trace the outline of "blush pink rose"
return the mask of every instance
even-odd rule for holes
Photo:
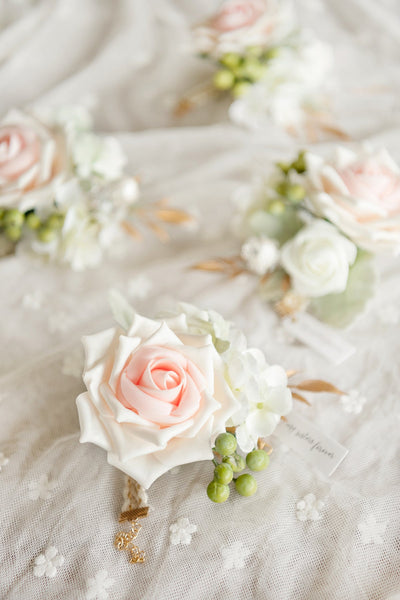
[[[204,24],[194,29],[194,40],[197,52],[205,53],[217,58],[228,52],[242,53],[247,47],[256,45],[266,47],[279,43],[293,27],[293,15],[291,5],[284,0],[226,0],[220,10]]]
[[[116,395],[120,402],[128,409],[132,410],[150,422],[162,427],[167,427],[174,424],[181,423],[194,416],[199,409],[201,402],[201,395],[207,386],[206,379],[197,366],[181,353],[173,349],[157,346],[145,346],[133,354],[128,361],[121,374]]]
[[[372,252],[387,251],[396,254],[400,253],[400,170],[386,150],[375,152],[365,149],[355,152],[346,148],[338,148],[334,157],[328,160],[310,153],[306,155],[307,165],[306,179],[309,208],[318,216],[326,217],[360,247]]]
[[[210,26],[217,31],[224,32],[232,31],[244,27],[248,27],[254,24],[265,12],[266,4],[263,0],[231,0],[223,5],[220,12],[211,19]]]
[[[88,390],[77,398],[77,403],[81,428],[81,442],[92,442],[107,450],[109,463],[119,468],[147,488],[161,475],[175,466],[212,458],[212,443],[216,435],[225,430],[226,422],[240,409],[240,404],[233,394],[225,379],[225,366],[213,343],[210,335],[195,335],[189,332],[186,314],[183,313],[170,319],[152,320],[136,315],[127,336],[115,328],[85,338],[86,362],[83,377]]]
[[[10,112],[0,124],[0,206],[16,207],[22,210],[27,210],[41,204],[44,198],[48,199],[52,184],[58,177],[65,167],[65,145],[59,134],[49,129],[33,117],[20,111],[15,110]]]

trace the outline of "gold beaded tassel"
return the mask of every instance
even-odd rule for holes
[[[145,492],[137,482],[130,478],[127,478],[124,494],[125,501],[123,506],[123,510],[120,515],[119,522],[131,521],[131,526],[129,531],[121,531],[115,535],[114,546],[119,550],[125,550],[130,553],[129,563],[143,563],[145,560],[145,551],[141,550],[134,542],[142,527],[137,519],[147,517],[150,507],[142,505],[147,502],[147,497]]]

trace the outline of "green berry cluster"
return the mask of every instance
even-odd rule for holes
[[[58,232],[62,227],[64,220],[64,215],[56,210],[42,221],[34,210],[30,210],[24,213],[17,209],[0,208],[0,232],[4,234],[8,240],[14,243],[18,242],[21,238],[25,229],[35,231],[37,238],[42,242],[49,242],[56,238]]]
[[[276,184],[275,189],[279,197],[272,200],[268,205],[268,212],[275,216],[279,216],[284,213],[288,204],[292,206],[301,203],[304,199],[306,194],[306,190],[301,184],[292,182],[289,175],[292,170],[300,174],[306,172],[305,151],[300,151],[296,159],[290,163],[277,162],[277,166],[280,170],[282,174],[282,179]]]
[[[218,90],[225,91],[229,91],[236,97],[242,96],[248,89],[253,84],[260,80],[266,73],[268,63],[271,59],[275,58],[280,49],[274,48],[266,49],[260,46],[254,46],[246,49],[243,55],[231,52],[223,55],[218,62],[218,70],[215,74],[213,79],[214,85]]]
[[[237,492],[241,495],[247,497],[254,495],[257,490],[257,483],[255,478],[250,473],[243,473],[234,479],[234,474],[242,472],[246,467],[255,472],[264,470],[269,465],[269,455],[263,450],[254,450],[247,454],[246,459],[236,452],[237,446],[237,441],[235,436],[230,433],[226,432],[220,434],[215,441],[215,452],[222,457],[222,462],[218,463],[214,460],[215,467],[214,472],[214,478],[207,488],[207,495],[214,503],[222,503],[226,501],[230,494],[229,484],[233,481]]]

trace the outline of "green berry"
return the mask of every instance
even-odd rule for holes
[[[10,225],[6,227],[5,226],[4,232],[6,236],[9,240],[13,242],[17,242],[21,237],[22,231],[21,232],[21,227],[14,225]]]
[[[35,230],[39,228],[41,224],[41,222],[39,218],[36,213],[32,212],[30,212],[25,215],[25,222],[28,228]]]
[[[224,69],[216,72],[213,78],[213,82],[215,87],[219,90],[223,91],[231,89],[234,86],[235,78],[232,72],[226,69]]]
[[[234,473],[236,473],[242,471],[245,467],[245,461],[243,457],[235,452],[233,455],[223,458],[223,463],[226,463],[230,465]]]
[[[306,192],[303,186],[299,184],[292,184],[288,186],[287,193],[287,197],[289,201],[296,203],[301,202],[305,197]]]
[[[50,228],[46,226],[42,226],[38,229],[37,234],[37,236],[40,241],[44,243],[48,243],[52,241],[56,238],[57,234],[55,230]]]
[[[278,183],[275,188],[278,194],[282,196],[286,197],[286,196],[288,192],[289,185],[290,185],[287,180],[283,180]]]
[[[3,225],[5,228],[9,227],[18,227],[18,228],[22,227],[24,220],[24,216],[19,210],[15,209],[9,209],[5,211],[3,218]]]
[[[246,49],[246,56],[254,57],[258,58],[261,56],[262,56],[264,50],[262,46],[251,46]]]
[[[275,58],[279,55],[280,51],[281,50],[277,47],[275,48],[271,48],[264,53],[264,58],[267,60],[271,60]]]
[[[61,229],[62,226],[64,221],[64,217],[62,214],[58,213],[53,213],[48,217],[46,221],[45,226],[51,229],[55,229],[56,230]]]
[[[229,486],[213,481],[208,485],[207,490],[207,494],[210,500],[216,503],[223,503],[228,499],[230,492]]]
[[[221,57],[220,62],[221,64],[229,69],[235,69],[241,64],[242,60],[240,55],[233,53],[226,53]]]
[[[265,67],[260,61],[255,58],[248,58],[245,62],[240,72],[240,76],[251,80],[256,81],[262,78],[265,73]]]
[[[244,81],[239,81],[239,82],[235,84],[232,91],[233,91],[233,95],[237,98],[241,97],[242,96],[248,92],[252,84]]]
[[[248,497],[254,495],[257,490],[257,483],[255,479],[252,475],[248,474],[242,474],[237,478],[235,482],[235,486],[237,491],[240,495]]]
[[[281,162],[277,162],[279,163],[276,163],[278,168],[286,175],[288,174],[290,170],[292,165],[289,163]]]
[[[246,460],[247,465],[251,471],[261,471],[267,468],[269,464],[269,457],[267,453],[263,450],[259,449],[260,450],[254,450],[247,455]]]
[[[276,216],[282,215],[285,211],[285,203],[280,200],[273,200],[268,206],[268,212],[273,215]]]
[[[227,485],[232,481],[233,477],[233,469],[229,464],[225,463],[221,463],[216,466],[214,472],[214,480],[221,484]]]
[[[226,432],[218,435],[215,442],[215,447],[217,452],[222,456],[227,456],[232,455],[235,451],[237,447],[237,441],[234,435],[230,433]]]

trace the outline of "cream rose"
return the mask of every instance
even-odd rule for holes
[[[301,295],[307,297],[319,297],[334,293],[341,293],[346,289],[349,272],[349,266],[354,263],[357,253],[357,247],[348,239],[343,236],[331,225],[323,221],[315,221],[302,229],[289,241],[281,249],[281,263],[286,272],[290,275],[293,289]]]
[[[51,193],[54,185],[60,181],[65,165],[65,146],[63,138],[55,132],[49,129],[33,117],[20,111],[12,110],[0,124],[0,206],[14,207],[24,211],[28,210],[34,207],[38,208],[45,201],[51,200]]]
[[[224,430],[228,420],[240,407],[224,378],[224,365],[212,342],[211,335],[196,335],[189,333],[186,315],[182,314],[162,320],[151,320],[135,314],[132,326],[125,336],[120,329],[111,329],[85,338],[86,362],[83,377],[88,390],[77,398],[82,442],[92,442],[107,450],[109,463],[119,468],[147,488],[160,476],[174,466],[213,458],[212,443],[215,436]]]
[[[398,256],[400,252],[400,170],[386,150],[374,152],[363,149],[357,153],[345,148],[338,148],[335,156],[330,160],[326,160],[319,156],[309,153],[306,156],[307,171],[305,175],[308,189],[308,206],[316,215],[325,217],[333,223],[360,247],[372,252],[387,251]]]
[[[222,6],[219,12],[203,25],[194,29],[195,42],[197,51],[218,57],[227,52],[236,52],[240,53],[247,47],[254,45],[271,45],[282,39],[288,32],[292,25],[292,12],[288,3],[275,0],[227,0]]]

